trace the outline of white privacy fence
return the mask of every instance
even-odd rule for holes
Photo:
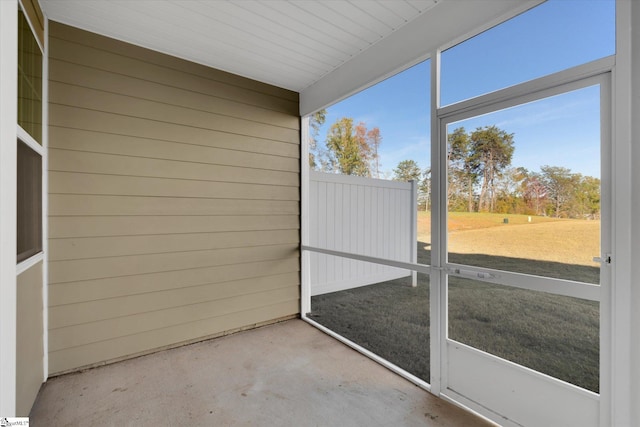
[[[417,262],[417,203],[415,182],[400,182],[311,171],[309,195],[310,213],[310,228],[309,245],[315,247],[405,262]],[[402,269],[317,253],[310,253],[310,283],[312,296],[377,283],[409,276],[413,276],[414,287],[416,280],[415,273]]]

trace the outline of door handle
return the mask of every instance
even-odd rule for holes
[[[495,274],[486,272],[481,272],[456,268],[448,268],[444,270],[446,270],[448,274],[464,277],[475,279],[481,279],[487,280],[496,279],[497,277]]]
[[[597,263],[610,265],[612,263],[612,259],[610,254],[605,254],[605,256],[603,257],[593,257],[593,261]]]

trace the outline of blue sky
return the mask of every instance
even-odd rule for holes
[[[550,0],[545,3],[513,19],[443,52],[441,68],[441,88],[442,106],[542,76],[613,54],[615,49],[614,0]],[[469,132],[479,126],[494,124],[514,135],[516,148],[512,165],[538,170],[541,165],[563,166],[586,175],[599,176],[599,92],[596,86],[461,123]],[[352,117],[355,123],[364,122],[368,128],[379,127],[383,138],[380,148],[381,170],[390,173],[401,160],[413,159],[423,168],[430,165],[430,64],[428,60],[328,108],[326,122],[320,132],[319,141],[323,145],[328,127],[341,117]]]

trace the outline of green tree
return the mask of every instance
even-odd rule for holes
[[[359,122],[355,128],[355,137],[362,160],[367,163],[367,168],[369,172],[367,176],[371,176],[371,168],[373,157],[373,152],[369,143],[367,136],[368,131],[364,122]]]
[[[424,210],[429,210],[430,206],[431,176],[431,169],[427,167],[424,171],[422,171],[415,160],[402,160],[393,171],[393,180],[398,181],[415,181],[417,189],[417,201],[420,210],[424,205]]]
[[[579,183],[575,193],[575,216],[580,218],[599,219],[600,217],[600,179],[594,177],[577,175],[579,176]]]
[[[514,134],[510,134],[502,130],[495,126],[486,126],[481,128],[477,128],[470,136],[470,146],[469,161],[474,167],[481,178],[481,185],[480,189],[478,210],[491,212],[495,211],[497,196],[496,186],[497,180],[503,171],[510,166],[514,151]]]
[[[326,109],[322,109],[311,115],[309,119],[310,132],[309,135],[309,164],[310,168],[315,170],[324,169],[323,162],[326,163],[326,154],[322,148],[318,144],[318,138],[320,129],[326,120]]]
[[[328,167],[332,170],[347,175],[370,176],[369,162],[370,152],[366,138],[361,136],[366,134],[366,127],[359,125],[359,130],[354,127],[352,118],[345,118],[338,119],[331,127],[328,133],[326,143],[328,158]]]
[[[431,168],[426,168],[422,173],[422,178],[419,182],[418,187],[418,206],[424,206],[424,211],[430,211],[431,207]]]
[[[578,186],[579,180],[579,175],[571,173],[570,169],[563,167],[545,165],[540,167],[541,173],[541,180],[546,189],[549,202],[547,211],[552,216],[559,217],[571,217],[571,204],[575,198],[575,191]]]
[[[404,160],[399,162],[398,166],[393,170],[394,174],[394,181],[409,181],[413,180],[419,182],[421,178],[422,172],[420,168],[417,163],[413,160]]]
[[[450,210],[465,209],[470,212],[474,212],[474,187],[478,178],[477,170],[478,166],[471,154],[471,140],[464,127],[459,127],[447,136],[447,154],[448,176],[447,198]]]
[[[380,178],[380,169],[379,154],[378,152],[382,139],[379,128],[375,127],[368,131],[366,135],[367,141],[371,151],[370,166],[371,173],[374,178]]]
[[[541,215],[547,202],[547,189],[540,174],[535,172],[529,172],[523,182],[523,196],[525,204],[530,212],[536,215]]]
[[[526,206],[524,198],[525,182],[529,174],[526,168],[520,167],[514,167],[503,170],[496,183],[497,201],[494,210],[497,213],[503,213],[524,214],[526,210]]]

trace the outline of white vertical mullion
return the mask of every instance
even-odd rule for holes
[[[410,231],[409,236],[409,261],[413,263],[417,263],[417,233],[418,211],[417,194],[418,180],[412,180],[411,183],[410,203],[409,222]],[[411,274],[413,287],[417,287],[417,272],[412,270]]]
[[[300,180],[301,202],[301,215],[300,219],[301,225],[301,229],[300,236],[302,245],[309,245],[310,229],[309,218],[309,174],[309,127],[310,117],[306,116],[301,119],[301,175]],[[301,316],[304,318],[311,311],[310,264],[310,253],[307,251],[301,251]]]
[[[636,2],[629,2],[630,11],[626,10],[629,21],[633,23],[630,34],[624,35],[618,32],[618,38],[626,37],[626,43],[632,43],[630,48],[631,64],[629,64],[629,75],[637,78],[631,80],[628,92],[631,96],[632,102],[627,117],[636,119],[631,120],[630,139],[635,142],[631,149],[632,153],[631,164],[635,166],[631,170],[632,195],[631,218],[640,218],[640,193],[635,186],[639,185],[640,179],[640,122],[636,118],[640,117],[640,82],[636,76],[640,75],[640,5]],[[629,279],[634,278],[634,282],[628,282],[631,289],[630,307],[635,309],[631,309],[631,317],[628,321],[632,328],[629,332],[630,340],[630,351],[631,371],[629,377],[635,379],[631,385],[630,402],[637,402],[631,408],[630,425],[640,425],[640,402],[640,357],[640,311],[636,308],[640,306],[640,263],[632,263]],[[636,219],[631,236],[631,259],[637,261],[640,257],[640,226]]]
[[[43,264],[43,275],[42,280],[43,286],[42,293],[43,315],[43,383],[48,377],[48,258],[48,156],[48,103],[49,99],[48,94],[49,81],[48,77],[49,65],[48,57],[49,45],[48,30],[49,32],[49,22],[46,16],[44,16],[44,42],[42,83],[43,92],[42,99],[43,101],[42,140],[43,151],[42,162],[42,246],[44,255]]]
[[[441,217],[442,171],[440,135],[440,125],[437,113],[440,101],[440,51],[436,51],[431,56],[430,100],[431,106],[431,166],[432,170],[431,197],[431,264],[433,268],[430,275],[430,376],[431,392],[439,396],[443,387],[442,380],[442,350],[444,346],[444,339],[442,335],[442,284],[444,280],[442,268],[443,262],[441,255]]]
[[[616,5],[616,64],[613,71],[613,81],[612,94],[613,98],[612,147],[612,225],[611,230],[613,242],[612,284],[609,295],[610,301],[611,349],[608,369],[611,373],[611,391],[608,401],[610,408],[610,418],[601,417],[601,425],[633,425],[631,418],[632,405],[631,396],[631,346],[632,294],[631,290],[632,278],[632,244],[630,231],[634,228],[632,222],[632,201],[634,197],[631,179],[632,138],[631,129],[634,119],[631,109],[632,100],[631,93],[634,82],[632,70],[632,35],[633,25],[632,18],[633,8],[639,7],[635,1],[625,1],[617,0]]]
[[[613,148],[611,136],[612,132],[612,123],[611,72],[602,79],[600,86],[601,148],[601,199],[600,256],[603,260],[612,250],[611,242],[613,233],[612,222],[612,213],[613,173],[612,154]],[[611,405],[610,398],[612,390],[611,388],[612,336],[611,286],[612,272],[611,266],[604,261],[600,265],[600,285],[602,290],[600,300],[600,398],[600,426],[606,426],[611,418]]]
[[[17,0],[0,2],[0,91],[1,95],[0,100],[0,385],[0,415],[10,417],[16,414],[16,314],[17,304],[16,273],[16,249],[17,157],[16,127],[17,119],[17,56],[18,34],[17,23],[18,19]]]

